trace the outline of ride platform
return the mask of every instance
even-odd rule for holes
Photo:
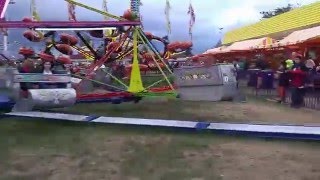
[[[13,112],[4,114],[7,116],[15,116],[32,118],[36,118],[68,121],[83,122],[99,123],[112,125],[143,126],[154,127],[171,128],[193,130],[200,131],[198,130],[209,131],[216,133],[220,133],[236,135],[242,135],[258,137],[277,138],[295,139],[312,140],[320,140],[320,126],[313,126],[291,125],[278,125],[256,124],[232,123],[214,123],[206,122],[184,121],[171,120],[151,119],[130,118],[112,117],[95,116],[83,115],[79,115],[59,113],[39,112]]]

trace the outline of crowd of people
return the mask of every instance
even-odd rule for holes
[[[286,99],[287,92],[290,88],[291,92],[291,107],[298,108],[302,106],[304,102],[304,97],[306,92],[309,87],[312,87],[313,83],[314,77],[320,70],[320,66],[316,66],[314,60],[310,57],[306,60],[304,60],[302,55],[294,52],[291,57],[292,58],[282,61],[280,66],[277,72],[278,76],[278,85],[279,103],[285,103]]]

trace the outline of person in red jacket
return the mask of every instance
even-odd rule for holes
[[[297,56],[295,59],[295,64],[292,70],[289,71],[290,76],[290,80],[291,80],[290,84],[292,88],[291,96],[292,104],[291,102],[291,107],[295,108],[299,108],[303,105],[304,101],[305,87],[305,83],[307,75],[306,69],[301,62],[301,56]]]

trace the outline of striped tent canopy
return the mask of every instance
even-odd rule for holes
[[[296,31],[292,33],[277,43],[276,42],[277,46],[278,46],[282,47],[291,45],[295,45],[318,39],[320,39],[320,26],[318,26],[316,27],[310,28],[302,30]]]
[[[237,42],[234,43],[225,49],[225,50],[230,51],[248,51],[256,49],[266,48],[267,47],[271,47],[276,41],[276,40],[269,37],[263,37],[265,38],[254,39]]]
[[[222,47],[218,47],[216,48],[210,49],[203,53],[204,54],[211,54],[211,55],[224,53],[228,52],[224,50],[228,47],[226,46],[220,46]]]

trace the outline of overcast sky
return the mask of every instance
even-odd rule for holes
[[[194,47],[196,54],[213,47],[221,37],[219,30],[220,27],[223,27],[225,31],[259,21],[261,16],[258,12],[265,10],[265,11],[273,9],[279,6],[283,6],[289,3],[295,4],[299,3],[303,5],[317,1],[315,0],[192,0],[196,16],[196,23],[194,27]],[[166,27],[164,11],[166,0],[141,0],[143,4],[141,8],[145,30],[152,32],[156,35],[161,36],[166,35]],[[189,40],[188,29],[189,17],[187,13],[190,0],[170,0],[171,6],[171,19],[172,29],[171,40]],[[68,20],[66,1],[61,0],[36,0],[37,7],[41,20]],[[12,20],[21,20],[23,17],[30,16],[30,0],[15,0],[17,4],[10,5],[7,12],[7,16]],[[129,0],[107,0],[109,11],[116,15],[121,15],[129,6]],[[96,13],[77,6],[76,13],[78,20],[102,20],[102,16]],[[78,0],[78,1],[100,9],[102,9],[102,0]],[[24,45],[27,41],[17,38]],[[11,36],[10,41],[16,40],[16,37]],[[16,36],[17,32],[11,32]]]

